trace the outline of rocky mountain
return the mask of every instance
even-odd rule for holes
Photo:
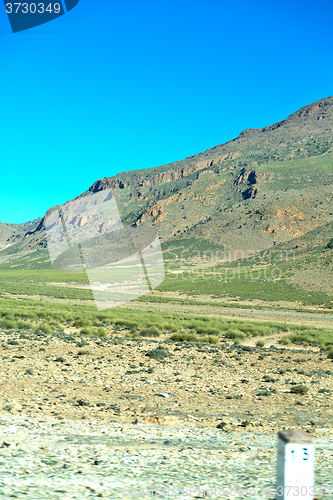
[[[153,168],[124,172],[97,181],[86,191],[94,193],[111,187],[114,191],[123,222],[136,226],[147,223],[154,225],[164,243],[182,239],[203,239],[215,245],[226,245],[236,250],[253,250],[267,248],[300,239],[310,245],[306,235],[316,233],[318,242],[322,244],[330,233],[333,221],[333,97],[328,97],[306,106],[276,124],[259,129],[244,130],[233,140],[177,162]],[[0,224],[0,263],[30,257],[38,250],[36,260],[46,245],[42,218],[34,222],[22,225]]]

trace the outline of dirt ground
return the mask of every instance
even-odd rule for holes
[[[166,338],[130,340],[125,338],[125,331],[111,334],[105,339],[89,338],[67,333],[41,336],[14,332],[0,332],[1,384],[0,409],[12,413],[52,415],[58,418],[93,419],[130,423],[203,427],[220,427],[221,432],[273,432],[285,428],[299,428],[319,436],[331,433],[333,413],[331,392],[333,372],[332,362],[317,349],[287,349],[278,347],[264,348],[232,345],[227,339],[216,345],[172,342]]]

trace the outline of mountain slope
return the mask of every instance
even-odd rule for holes
[[[303,108],[277,124],[268,127],[243,131],[236,139],[181,161],[152,169],[121,173],[114,177],[102,179],[91,186],[90,191],[94,192],[110,187],[114,188],[123,218],[130,224],[152,223],[158,230],[164,241],[174,240],[180,238],[204,238],[219,244],[226,244],[241,248],[262,248],[298,237],[333,219],[333,96]]]
[[[183,160],[155,168],[124,172],[97,181],[90,187],[89,192],[97,192],[110,187],[114,189],[119,209],[124,222],[138,226],[145,223],[153,224],[165,243],[185,238],[204,239],[217,245],[230,245],[233,249],[246,251],[266,248],[304,237],[307,233],[316,231],[318,242],[324,244],[327,233],[324,229],[322,239],[320,227],[333,222],[333,97],[329,97],[304,107],[280,122],[262,129],[245,130],[235,139]],[[47,261],[46,242],[43,227],[43,219],[17,226],[0,225],[0,243],[7,247],[0,251],[0,262],[8,262],[35,254],[36,260],[45,253]]]

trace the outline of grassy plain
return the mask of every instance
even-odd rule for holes
[[[224,263],[225,250],[204,240],[183,240],[163,246],[166,272],[165,279],[158,288],[159,294],[149,294],[139,298],[136,302],[183,304],[197,306],[196,315],[127,309],[123,307],[97,312],[86,273],[63,273],[52,270],[50,262],[44,261],[42,268],[40,259],[37,267],[27,269],[27,262],[15,266],[5,265],[0,266],[0,328],[19,329],[31,328],[49,333],[65,327],[81,328],[81,335],[103,335],[101,328],[112,326],[113,331],[124,330],[128,338],[136,338],[142,331],[152,329],[167,334],[175,341],[203,342],[216,343],[224,339],[233,339],[237,345],[250,337],[262,337],[284,333],[279,342],[286,344],[294,343],[320,347],[330,352],[333,350],[333,328],[323,328],[270,321],[253,321],[220,317],[208,317],[200,314],[200,307],[207,304],[226,307],[260,309],[268,308],[282,309],[287,302],[294,311],[320,312],[329,315],[333,308],[333,295],[328,291],[310,291],[298,285],[293,278],[302,270],[316,266],[319,260],[322,269],[327,268],[327,273],[331,273],[333,249],[318,246],[305,254],[300,251],[287,252],[284,248],[259,253]]]

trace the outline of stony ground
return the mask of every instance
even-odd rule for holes
[[[125,330],[104,339],[84,337],[67,333],[49,335],[24,332],[0,332],[1,384],[1,396],[0,409],[13,413],[38,414],[77,419],[97,418],[102,420],[129,423],[160,423],[164,420],[174,424],[214,428],[222,422],[239,432],[257,430],[270,432],[286,427],[295,427],[319,434],[329,433],[331,427],[333,363],[326,355],[315,349],[289,349],[272,346],[268,349],[248,346],[236,346],[227,341],[215,345],[188,343],[174,343],[166,338],[130,340],[125,338]]]
[[[56,499],[60,500],[108,498],[166,498],[170,499],[217,498],[232,499],[239,498],[271,500],[275,498],[276,435],[253,433],[222,432],[218,429],[204,429],[193,426],[179,427],[167,427],[158,425],[103,423],[96,419],[76,421],[66,418],[60,421],[53,417],[18,415],[0,414],[0,467],[0,498],[22,498],[34,500]],[[333,440],[317,438],[315,470],[316,484],[316,497],[324,499],[331,497],[332,483],[331,479]]]
[[[317,484],[330,485],[332,463],[332,361],[317,349],[289,349],[273,346],[266,348],[232,345],[228,340],[216,345],[172,342],[166,338],[130,340],[125,338],[125,329],[102,339],[81,337],[70,332],[51,335],[39,335],[30,331],[0,331],[1,387],[0,414],[0,495],[10,498],[54,499],[111,498],[135,498],[126,488],[190,487],[256,487],[256,495],[248,498],[262,498],[261,488],[275,485],[276,434],[281,429],[296,428],[311,433],[318,444],[316,477]],[[178,493],[177,498],[197,498],[201,496]],[[265,494],[267,498],[274,498],[274,494]]]

